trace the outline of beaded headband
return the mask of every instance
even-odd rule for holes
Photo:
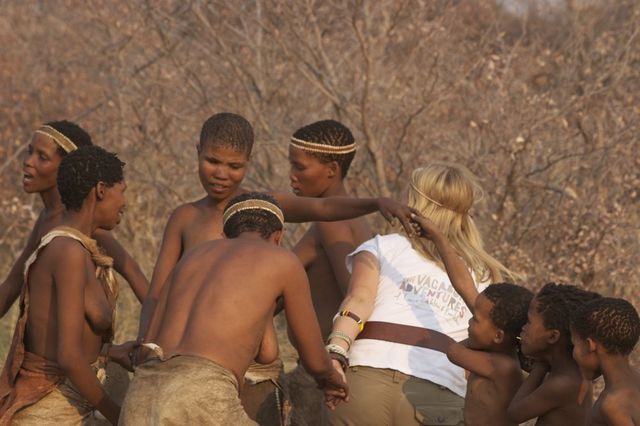
[[[225,223],[236,213],[247,210],[261,210],[270,212],[277,217],[280,223],[284,225],[284,217],[280,208],[273,203],[263,200],[251,199],[245,201],[239,202],[233,205],[226,210],[223,215],[223,226],[227,224]]]
[[[35,131],[34,133],[42,134],[51,138],[67,153],[77,150],[77,146],[66,136],[54,128],[48,125],[44,125]]]
[[[347,145],[339,146],[335,146],[310,142],[302,140],[292,136],[291,138],[290,145],[303,150],[313,152],[327,154],[347,154],[356,151],[357,148],[355,143]]]

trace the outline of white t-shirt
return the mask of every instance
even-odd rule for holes
[[[412,247],[408,239],[399,234],[379,235],[361,245],[346,258],[347,267],[351,272],[353,257],[358,253],[364,251],[370,252],[379,260],[380,276],[373,312],[368,320],[388,322],[432,329],[442,332],[457,341],[466,340],[468,323],[471,315],[463,300],[454,289],[446,272],[435,263],[425,258]],[[355,341],[350,350],[349,356],[351,365],[357,365],[396,370],[444,386],[464,398],[466,391],[466,382],[464,370],[450,362],[444,353],[424,348],[371,339],[361,339]],[[481,285],[479,291],[487,286]]]

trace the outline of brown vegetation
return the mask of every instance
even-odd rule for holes
[[[450,0],[365,1],[257,0],[248,2],[202,1],[123,2],[37,1],[4,1],[0,27],[1,62],[0,73],[0,274],[4,277],[23,245],[41,203],[22,192],[20,153],[34,128],[44,121],[69,118],[88,128],[97,143],[118,152],[127,163],[129,205],[125,222],[115,232],[150,276],[168,213],[178,204],[195,198],[202,192],[197,179],[195,145],[202,122],[214,112],[225,110],[243,113],[256,127],[257,144],[246,186],[256,189],[287,189],[287,137],[297,128],[311,121],[333,116],[352,128],[361,147],[349,177],[354,194],[382,194],[402,198],[409,170],[431,159],[461,162],[482,178],[486,195],[473,211],[492,253],[526,277],[525,284],[535,289],[548,280],[565,280],[605,294],[628,298],[640,309],[638,256],[640,252],[640,142],[640,5],[634,0],[562,3],[553,11],[535,11],[523,17],[511,16],[493,1],[461,2]],[[138,306],[131,295],[126,293],[119,310],[119,339],[134,336]],[[0,321],[0,357],[4,356],[16,313]],[[381,233],[388,229],[379,216],[371,219]],[[294,240],[302,228],[289,226]]]

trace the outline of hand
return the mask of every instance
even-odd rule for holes
[[[333,368],[329,377],[324,382],[322,388],[324,389],[325,403],[330,410],[335,410],[338,404],[343,401],[348,402],[348,388],[346,384],[346,376],[340,364],[337,360],[332,360],[332,364]]]
[[[431,220],[420,215],[412,213],[411,216],[411,224],[414,234],[428,239],[433,241],[433,240],[441,237],[442,235],[439,229]]]
[[[411,224],[411,213],[418,213],[409,207],[392,199],[382,197],[378,199],[378,208],[381,213],[390,224],[395,224],[398,219],[408,235],[414,235],[414,230]]]
[[[112,345],[108,352],[109,359],[121,365],[121,366],[129,371],[133,371],[133,358],[134,350],[137,349],[138,343],[135,341],[130,341],[117,345]]]

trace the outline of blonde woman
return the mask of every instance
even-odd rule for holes
[[[454,290],[434,243],[427,239],[395,234],[376,237],[364,243],[346,258],[352,274],[347,295],[334,319],[334,325],[327,347],[332,357],[345,371],[350,390],[350,402],[338,406],[330,415],[331,425],[462,425],[466,382],[464,370],[449,362],[445,354],[428,348],[432,344],[425,341],[425,333],[430,329],[443,333],[457,341],[467,339],[467,327],[471,314],[463,300]],[[483,249],[482,240],[469,212],[480,189],[474,176],[464,167],[454,164],[436,163],[412,171],[408,198],[410,207],[435,223],[470,269],[480,291],[489,283],[500,281],[503,274],[510,275],[509,271]]]

